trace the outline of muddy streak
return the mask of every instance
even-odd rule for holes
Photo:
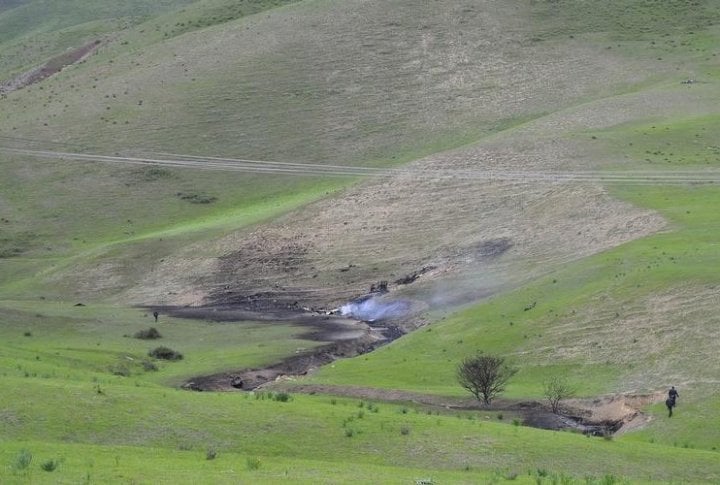
[[[174,307],[165,306],[149,308],[161,314],[179,318],[200,319],[217,322],[238,323],[242,322],[290,324],[305,329],[297,337],[327,344],[286,358],[274,364],[262,368],[242,369],[192,378],[183,385],[184,388],[199,391],[253,390],[282,376],[299,376],[304,375],[316,368],[342,358],[352,357],[366,353],[399,337],[404,334],[403,330],[389,322],[368,323],[338,315],[328,315],[317,312],[302,310],[279,309],[272,311],[257,312],[246,309],[228,306]]]
[[[39,82],[59,72],[63,69],[69,66],[82,61],[98,49],[101,45],[101,40],[95,40],[77,48],[66,52],[54,57],[37,67],[24,72],[9,80],[0,83],[0,94],[6,94],[26,87]]]
[[[195,307],[153,307],[149,309],[174,317],[198,319],[219,322],[281,323],[295,325],[306,329],[299,337],[328,344],[286,358],[274,364],[261,368],[242,369],[192,378],[181,387],[197,391],[250,391],[260,388],[276,391],[285,391],[315,394],[319,393],[373,400],[403,402],[444,410],[479,411],[487,413],[486,419],[505,414],[508,420],[517,419],[525,426],[551,430],[568,430],[595,436],[607,436],[644,426],[651,419],[639,410],[640,407],[663,399],[663,393],[641,394],[622,394],[596,398],[568,400],[561,409],[561,413],[554,414],[545,403],[538,401],[525,401],[498,399],[490,406],[484,406],[473,399],[431,395],[400,390],[305,384],[296,384],[293,378],[305,375],[340,358],[347,358],[367,353],[403,335],[408,326],[399,326],[388,321],[369,323],[319,311],[296,309],[296,305],[286,306],[282,303],[271,311],[252,311],[257,307],[267,308],[273,306],[263,299],[245,306],[231,305],[211,305]]]
[[[623,394],[590,399],[578,399],[570,400],[561,407],[561,412],[557,414],[552,413],[548,405],[541,401],[498,399],[494,400],[490,406],[484,406],[473,398],[433,395],[401,390],[314,384],[299,384],[286,379],[281,379],[267,386],[268,390],[305,393],[310,394],[324,394],[361,399],[413,404],[428,409],[447,411],[478,411],[483,419],[498,419],[501,415],[506,422],[518,419],[522,425],[541,429],[573,431],[593,436],[608,436],[639,428],[650,421],[650,417],[640,411],[640,407],[663,399],[663,393],[643,394]]]

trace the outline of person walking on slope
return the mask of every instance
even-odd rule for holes
[[[679,396],[679,394],[673,385],[668,392],[668,397],[666,401],[666,406],[668,409],[669,417],[672,417],[673,413],[673,409],[676,404],[676,400]]]

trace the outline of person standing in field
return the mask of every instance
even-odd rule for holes
[[[673,385],[668,392],[668,397],[665,402],[668,409],[668,417],[672,417],[673,413],[673,409],[676,405],[676,400],[679,396],[679,394]]]

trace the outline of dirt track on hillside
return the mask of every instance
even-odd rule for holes
[[[7,81],[0,83],[0,94],[6,94],[42,81],[47,78],[56,74],[65,68],[75,63],[80,62],[96,51],[101,45],[100,41],[96,40],[77,48],[56,56],[39,66],[22,73]]]
[[[525,425],[538,428],[558,430],[567,429],[600,436],[624,432],[644,425],[651,419],[639,411],[641,407],[664,399],[664,393],[612,395],[591,399],[565,400],[558,414],[552,413],[547,404],[537,401],[523,401],[503,399],[495,399],[491,406],[482,406],[476,399],[444,396],[399,390],[352,386],[340,386],[298,383],[297,379],[337,360],[367,353],[403,335],[415,319],[370,323],[318,311],[272,307],[278,302],[257,300],[241,305],[190,307],[153,307],[164,314],[175,317],[230,322],[245,320],[290,323],[306,330],[299,337],[325,343],[319,347],[289,356],[274,364],[260,368],[240,369],[191,378],[182,387],[187,390],[219,392],[238,391],[284,391],[314,394],[327,394],[369,400],[410,403],[437,410],[480,411],[488,419],[507,414],[507,419],[518,419]]]
[[[538,401],[496,399],[487,407],[472,398],[457,398],[397,390],[346,386],[338,386],[294,383],[292,378],[281,378],[276,381],[263,387],[264,390],[296,392],[311,394],[324,394],[368,400],[407,403],[430,409],[449,411],[476,411],[487,419],[497,419],[500,414],[507,420],[518,419],[525,425],[542,429],[561,430],[571,430],[598,436],[605,436],[611,434],[619,434],[642,427],[652,419],[639,410],[643,406],[664,400],[664,392],[649,394],[621,394],[588,399],[572,399],[563,403],[558,414],[552,413],[546,403]]]
[[[152,307],[153,311],[174,317],[208,320],[218,322],[235,322],[248,321],[271,324],[281,323],[295,326],[299,329],[298,338],[323,343],[318,347],[297,353],[263,368],[233,369],[229,362],[227,371],[210,375],[192,377],[185,383],[184,388],[199,391],[253,390],[284,376],[296,376],[305,375],[319,367],[330,363],[338,359],[352,357],[369,352],[398,338],[412,329],[418,319],[403,319],[370,323],[328,312],[284,306],[269,298],[258,297],[248,301],[201,307]]]

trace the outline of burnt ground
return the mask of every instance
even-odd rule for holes
[[[304,330],[297,336],[303,339],[327,343],[311,350],[287,357],[281,361],[262,368],[241,369],[210,375],[193,377],[184,384],[184,388],[199,391],[253,390],[282,376],[297,376],[304,375],[316,368],[342,358],[357,356],[371,351],[402,336],[406,332],[402,321],[382,321],[369,323],[320,310],[301,309],[294,305],[288,306],[266,295],[264,299],[254,294],[242,304],[211,305],[198,307],[152,307],[154,311],[180,318],[188,318],[230,323],[243,321],[292,324]]]
[[[164,306],[151,309],[175,317],[232,323],[244,321],[293,324],[305,330],[298,335],[305,339],[326,343],[311,350],[294,355],[262,368],[237,369],[210,375],[192,377],[182,387],[196,391],[251,391],[261,389],[315,394],[319,393],[371,400],[411,403],[432,410],[478,411],[485,414],[486,419],[498,419],[517,420],[524,425],[542,429],[574,431],[596,436],[606,436],[644,425],[650,419],[638,410],[641,406],[664,399],[662,393],[646,395],[618,395],[586,400],[567,400],[558,415],[554,414],[544,402],[497,399],[488,407],[471,398],[456,398],[398,390],[343,386],[297,384],[294,380],[338,359],[352,357],[370,352],[400,337],[419,323],[411,318],[366,322],[338,315],[329,310],[300,308],[297,303],[277,299],[271,294],[237,297],[230,303],[192,307]]]

